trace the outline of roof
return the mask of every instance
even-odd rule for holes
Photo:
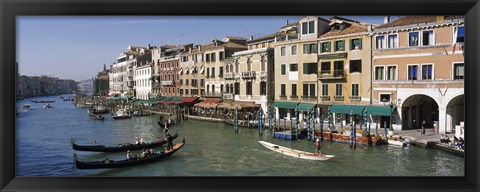
[[[247,47],[246,45],[242,45],[234,42],[226,42],[222,44],[219,44],[215,47],[214,43],[212,43],[204,45],[201,46],[200,51],[198,51],[198,48],[192,49],[192,53],[197,53],[216,48],[221,47],[237,49],[247,49]],[[217,42],[221,42],[223,41],[219,41]]]
[[[360,23],[356,21],[347,20],[343,20],[342,18],[337,17],[333,19],[337,19],[340,20],[344,23],[350,25],[343,29],[339,29],[331,30],[319,36],[322,37],[328,37],[345,35],[359,33],[368,32],[368,28],[367,24]]]
[[[271,34],[256,38],[257,39],[253,39],[246,42],[248,43],[252,43],[266,40],[270,39],[274,39],[276,37],[280,36],[284,34],[283,32],[277,32],[272,34]]]
[[[428,23],[435,22],[437,16],[404,16],[393,21],[377,26],[376,29],[384,28],[401,26],[417,24],[424,23]],[[464,16],[445,16],[444,20],[448,20],[455,19],[464,18]]]

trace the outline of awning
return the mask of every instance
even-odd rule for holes
[[[352,111],[352,114],[362,114],[363,110],[364,110],[365,106],[353,105],[343,105],[333,104],[330,108],[330,112],[334,113],[343,114],[350,114]]]
[[[203,101],[194,105],[195,106],[202,108],[214,108],[223,100],[219,99],[215,99],[211,98],[213,99],[206,99]]]
[[[394,111],[396,107],[393,108],[393,110],[386,106],[366,106],[365,111],[367,111],[367,115],[378,116],[391,116],[392,111]]]
[[[161,76],[156,76],[156,79],[154,79],[160,81],[161,80]]]
[[[223,101],[217,105],[217,108],[224,109],[229,109],[227,108],[231,107],[231,103],[234,102],[230,100],[226,100],[224,101]]]
[[[272,105],[272,106],[280,108],[296,109],[294,108],[296,107],[298,103],[292,102],[274,102]]]
[[[148,79],[150,80],[154,80],[155,76],[152,76]]]
[[[193,72],[195,68],[193,67],[190,68],[190,73],[194,73]]]
[[[123,96],[121,97],[113,97],[107,98],[110,100],[128,100],[132,98],[134,96]]]
[[[178,72],[179,75],[183,74],[182,73],[182,68],[180,68]]]
[[[301,103],[297,106],[297,110],[300,111],[309,111],[313,109],[316,105],[316,104],[305,103]]]
[[[185,74],[188,74],[189,73],[189,69],[190,68],[186,67],[185,72]]]
[[[198,97],[183,97],[182,99],[181,97],[181,102],[187,104],[189,104],[193,103],[199,99]]]
[[[230,109],[238,109],[255,108],[259,108],[262,106],[259,104],[254,103],[256,102],[238,101],[224,101],[218,105],[217,104],[217,108]]]
[[[203,74],[204,72],[204,66],[202,65],[200,70],[200,74]]]

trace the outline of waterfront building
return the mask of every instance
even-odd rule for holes
[[[134,66],[132,66],[134,73],[133,77],[134,85],[132,91],[133,89],[133,96],[137,99],[147,100],[150,99],[150,95],[152,88],[151,84],[152,74],[152,65],[151,52],[147,52],[145,53],[140,55],[136,58],[135,59],[136,61]]]
[[[294,111],[301,102],[303,107],[299,109],[304,112],[313,109],[317,103],[318,78],[317,80],[319,49],[318,51],[319,40],[319,36],[329,30],[329,25],[330,21],[316,16],[305,16],[297,22],[286,26],[297,32],[295,33],[288,33],[277,38],[274,45],[275,81],[275,101],[272,105],[277,108],[276,113],[276,117],[283,119],[289,119],[294,118]],[[301,120],[304,115],[300,115]]]
[[[295,25],[290,25],[288,23],[278,31],[279,32],[256,38],[251,37],[247,42],[246,41],[248,50],[236,52],[232,55],[234,59],[225,59],[225,73],[224,77],[226,86],[226,90],[222,98],[227,101],[230,100],[252,102],[259,104],[264,112],[267,112],[269,105],[273,103],[275,96],[274,56],[274,45],[275,39],[288,34],[292,35],[296,35],[296,30]]]
[[[109,91],[109,78],[108,73],[109,75],[110,70],[106,68],[106,67],[105,63],[104,66],[103,71],[99,72],[95,78],[94,85],[94,95],[100,96],[104,96],[108,95]]]
[[[78,85],[79,85],[79,92],[85,95],[93,95],[93,89],[94,79],[88,79],[80,81]]]
[[[463,16],[406,16],[390,22],[386,19],[387,23],[380,25],[374,29],[373,44],[373,56],[372,103],[391,105],[393,110],[393,128],[397,130],[420,129],[424,121],[427,128],[436,127],[440,133],[453,133],[456,125],[461,133],[456,136],[462,135],[460,126],[465,119],[464,112],[464,20]]]
[[[180,59],[179,64],[178,74],[179,80],[179,95],[187,97],[199,97],[205,95],[205,88],[204,90],[205,83],[205,79],[204,66],[202,65],[204,58],[202,47],[203,46],[198,45],[192,46],[187,49],[179,54]],[[201,70],[199,74],[199,69]]]
[[[164,55],[160,59],[160,72],[161,92],[162,96],[180,96],[180,90],[179,86],[180,84],[178,71],[179,71],[180,54],[186,50],[190,49],[194,44],[189,44],[187,45],[179,46],[167,49],[165,51]]]
[[[309,87],[303,82],[303,94],[302,98],[309,98],[318,103],[322,115],[324,118],[328,108],[333,113],[332,120],[334,124],[342,123],[344,126],[350,123],[349,117],[350,113],[359,117],[363,116],[364,108],[370,106],[371,72],[371,39],[372,25],[339,17],[331,17],[328,26],[329,30],[323,34],[319,34],[318,45],[318,62],[310,63],[311,68],[305,68],[305,62],[303,65],[303,74],[307,73],[316,74],[318,79],[318,95],[314,95],[315,88],[312,82]],[[305,48],[312,45],[307,42],[302,45],[305,54]],[[358,125],[361,118],[355,118],[354,120]],[[307,92],[306,88],[309,88]]]
[[[150,98],[159,98],[161,95],[161,84],[160,80],[162,69],[160,63],[160,58],[165,56],[165,50],[168,49],[176,47],[172,45],[164,45],[159,47],[152,50],[152,76],[150,80],[152,85],[151,84],[152,88],[149,99]]]
[[[77,84],[74,80],[60,79],[57,77],[45,76],[32,76],[20,75],[18,81],[17,81],[19,92],[21,98],[41,96],[55,95],[71,93],[78,90]]]
[[[225,91],[224,70],[225,62],[231,60],[232,56],[235,52],[242,51],[247,49],[246,43],[246,39],[241,37],[231,37],[227,36],[222,40],[213,39],[212,43],[202,46],[201,49],[204,50],[203,55],[203,61],[201,62],[200,73],[205,73],[205,91],[204,97],[209,97],[222,98]]]

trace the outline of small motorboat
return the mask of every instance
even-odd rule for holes
[[[48,103],[46,103],[43,107],[43,108],[48,109],[49,108],[53,108],[53,106]]]
[[[31,104],[25,104],[23,107],[23,111],[29,111],[31,108]]]
[[[318,154],[302,151],[289,148],[281,146],[271,143],[264,141],[257,141],[265,147],[271,150],[285,155],[302,159],[315,160],[324,161],[334,157],[335,155]]]

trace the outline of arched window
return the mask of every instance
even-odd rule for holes
[[[223,93],[224,87],[224,85],[222,83],[220,86],[220,93]]]

